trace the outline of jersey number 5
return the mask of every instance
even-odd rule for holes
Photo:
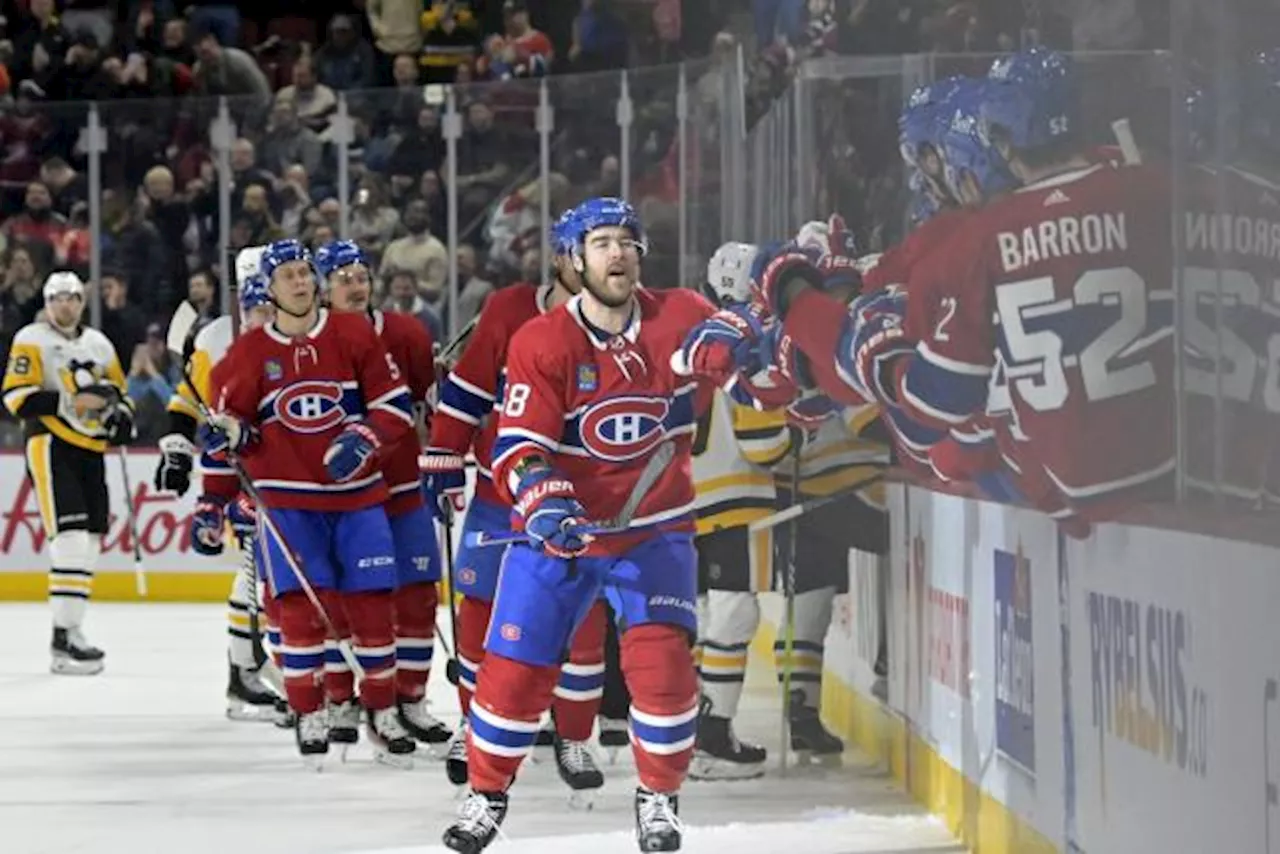
[[[517,383],[507,387],[503,413],[506,417],[519,418],[524,414],[531,391],[529,384]]]
[[[1008,352],[1007,377],[1013,389],[1034,411],[1051,412],[1065,405],[1070,391],[1065,370],[1078,366],[1087,401],[1095,402],[1138,392],[1156,384],[1156,372],[1150,361],[1133,359],[1138,352],[1162,339],[1164,335],[1148,335],[1148,293],[1143,280],[1131,267],[1087,271],[1074,284],[1070,298],[1059,299],[1051,277],[1041,277],[997,286],[996,296],[1001,332]],[[1077,332],[1086,321],[1079,309],[1091,310],[1095,307],[1112,308],[1119,317],[1075,354],[1064,354],[1064,333]],[[1036,321],[1045,328],[1028,331],[1026,321]],[[1122,356],[1130,363],[1122,367],[1115,364]]]

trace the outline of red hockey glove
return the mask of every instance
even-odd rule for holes
[[[842,359],[848,361],[851,384],[856,392],[867,400],[897,405],[897,395],[892,383],[890,367],[895,359],[915,352],[915,345],[905,337],[904,322],[907,295],[901,291],[890,289],[858,297],[848,308],[853,322],[850,332],[845,337]]]
[[[456,514],[465,510],[465,459],[460,455],[447,449],[429,447],[419,458],[422,490],[429,509],[439,521],[447,523],[445,511],[450,510]]]
[[[697,325],[688,333],[682,346],[674,352],[671,358],[671,367],[677,375],[703,378],[722,388],[740,371],[754,372],[763,367],[758,346],[765,334],[765,326],[755,307],[743,303],[721,309]]]

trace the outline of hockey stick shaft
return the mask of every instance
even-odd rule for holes
[[[885,475],[882,471],[855,483],[851,486],[831,494],[802,501],[794,501],[789,507],[748,524],[748,531],[753,534],[772,529],[829,504],[854,496],[861,491],[882,481]]]
[[[632,490],[618,515],[610,519],[590,522],[575,529],[577,533],[595,535],[622,533],[630,528],[636,512],[654,485],[674,459],[676,446],[670,441],[666,441],[655,450],[633,486]],[[494,535],[487,532],[468,532],[465,539],[467,547],[476,548],[532,543],[533,537],[523,533]]]
[[[453,525],[455,515],[450,507],[441,526],[443,534],[443,542],[445,558],[445,579],[444,590],[447,600],[450,623],[450,648],[446,650],[448,654],[448,661],[446,665],[446,676],[451,685],[457,685],[459,680],[458,645],[458,618],[453,579],[454,575]]]
[[[129,472],[128,454],[126,446],[120,445],[118,454],[124,490],[128,525],[133,550],[135,583],[138,595],[142,597],[147,597],[147,582],[142,560],[138,521]]]
[[[788,762],[792,676],[795,635],[794,630],[796,586],[796,566],[798,533],[800,513],[795,513],[789,519],[788,553],[784,577],[783,652],[782,680],[782,712],[780,724],[780,771],[783,776],[787,774]],[[792,509],[798,506],[801,470],[801,445],[797,442],[792,449],[792,471],[791,494]]]

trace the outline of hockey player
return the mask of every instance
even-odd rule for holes
[[[385,507],[396,548],[398,586],[395,594],[397,671],[396,678],[400,722],[416,739],[430,746],[448,742],[451,731],[428,712],[426,691],[432,662],[441,561],[432,520],[426,509],[420,485],[418,459],[422,444],[413,430],[393,446],[382,450],[382,470],[391,496]],[[373,288],[369,265],[355,241],[338,240],[318,248],[315,265],[327,287],[328,304],[337,313],[356,313],[369,319],[407,382],[415,412],[425,418],[428,394],[435,381],[430,333],[414,316],[385,313],[371,307]],[[341,684],[343,698],[328,697],[340,703],[331,726],[345,726],[354,736],[359,720],[359,707],[353,697],[353,677],[335,648],[331,657],[327,651],[326,674],[335,669],[342,675]]]
[[[561,305],[581,290],[581,279],[569,260],[574,238],[569,236],[572,217],[566,213],[553,227],[551,237],[556,250],[553,281],[540,287],[520,286],[500,290],[488,299],[464,355],[441,384],[440,401],[432,421],[430,443],[421,463],[429,504],[442,514],[442,523],[449,524],[446,510],[461,511],[465,480],[463,466],[467,452],[474,453],[477,466],[474,495],[463,523],[463,537],[472,532],[509,533],[511,526],[511,507],[492,481],[492,456],[504,383],[508,347],[515,332],[527,322]],[[604,778],[586,746],[604,690],[604,606],[592,610],[574,638],[554,692],[552,711],[557,768],[567,785],[579,792],[602,787]],[[464,543],[456,555],[452,582],[462,597],[457,610],[458,629],[459,701],[463,716],[447,755],[446,772],[455,786],[467,783],[466,727],[478,670],[485,657],[484,637],[489,625],[503,554],[500,548],[469,548]]]
[[[563,306],[523,325],[510,344],[492,482],[515,507],[514,521],[530,543],[509,547],[470,714],[469,757],[470,794],[443,840],[452,851],[479,852],[492,841],[507,811],[507,789],[536,738],[539,716],[550,705],[561,662],[573,633],[604,590],[621,619],[622,668],[632,697],[631,731],[640,784],[635,795],[636,832],[640,851],[678,851],[681,837],[677,796],[692,753],[698,708],[697,681],[689,646],[695,632],[696,559],[693,547],[693,496],[689,456],[698,405],[696,384],[675,377],[668,362],[689,329],[714,312],[704,297],[687,290],[652,291],[638,287],[640,260],[645,248],[642,226],[630,205],[617,199],[590,199],[574,212],[575,249],[572,262],[583,279],[583,291]],[[602,533],[588,521],[617,516],[652,455],[669,441],[676,454],[641,500],[626,533]]]
[[[257,574],[253,557],[254,516],[240,513],[238,501],[228,506],[229,521],[237,540],[243,566],[234,578],[228,597],[228,682],[226,692],[226,715],[233,720],[279,719],[281,699],[263,679],[259,654],[262,627],[254,626]],[[210,403],[209,375],[214,364],[224,355],[234,336],[232,317],[222,316],[205,325],[196,335],[187,371],[194,389],[184,378],[167,404],[169,432],[159,440],[160,456],[154,478],[155,489],[183,496],[190,489],[195,453],[195,436],[202,419],[199,406]],[[241,329],[259,328],[271,319],[273,311],[257,266],[265,246],[247,247],[239,252],[235,262]],[[205,457],[201,461],[203,477],[230,479],[236,488],[235,475],[224,462]],[[215,557],[223,552],[223,538],[209,541],[193,537],[192,546],[197,553]]]
[[[49,595],[53,618],[51,671],[56,674],[92,675],[103,671],[105,654],[86,639],[82,627],[102,537],[108,530],[109,502],[104,459],[109,447],[126,445],[133,437],[133,404],[126,395],[126,380],[113,346],[101,332],[82,326],[86,286],[75,273],[58,271],[49,275],[43,287],[45,318],[21,328],[13,338],[2,388],[5,407],[24,424],[26,468],[36,495],[50,558]]]
[[[400,371],[366,318],[333,314],[320,305],[320,289],[310,255],[296,240],[271,243],[260,262],[277,315],[270,324],[239,336],[213,371],[214,410],[202,431],[210,455],[235,455],[259,492],[259,545],[269,584],[278,600],[286,689],[290,706],[297,715],[296,740],[302,756],[315,765],[328,750],[328,722],[320,680],[326,640],[336,640],[334,621],[343,611],[352,636],[352,655],[361,670],[359,696],[367,714],[367,732],[380,760],[414,752],[414,743],[400,723],[396,705],[394,604],[396,555],[392,533],[382,506],[390,497],[379,467],[379,449],[400,442],[413,428],[412,405]],[[198,501],[192,522],[197,531],[220,532],[227,502],[235,496],[229,492],[204,494]]]

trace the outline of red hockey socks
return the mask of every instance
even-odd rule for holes
[[[324,689],[325,697],[332,703],[343,703],[351,700],[355,693],[354,675],[335,638],[325,637]],[[351,632],[348,622],[344,598],[340,593],[334,590],[319,590],[317,594],[339,637],[349,643]]]
[[[590,738],[601,703],[605,678],[604,649],[607,620],[607,612],[603,602],[597,602],[577,630],[571,642],[569,661],[562,665],[552,701],[552,707],[556,731],[562,738],[572,741],[585,741]]]
[[[299,591],[284,594],[276,600],[281,632],[281,659],[286,692],[290,707],[300,715],[317,711],[323,706],[324,698],[321,680],[325,659],[325,643],[326,631],[318,613],[305,594]]]
[[[640,783],[651,791],[669,793],[677,792],[685,777],[692,755],[697,726],[698,702],[697,678],[686,632],[672,625],[651,624],[628,628],[621,638],[621,662],[627,686],[632,696],[630,719],[632,742]]]
[[[469,782],[473,790],[483,792],[503,792],[509,787],[522,761],[532,750],[535,744],[542,714],[550,704],[559,669],[522,663],[493,653],[485,658],[470,709],[468,741]]]
[[[476,690],[477,675],[485,656],[484,644],[492,609],[492,602],[462,596],[456,614],[457,623],[458,693],[461,712],[465,717],[469,712],[472,697]]]
[[[391,591],[366,591],[344,594],[344,602],[353,640],[353,651],[364,672],[359,687],[361,704],[365,709],[376,710],[389,708],[395,705],[395,685],[396,655],[393,595]]]
[[[433,657],[436,613],[438,602],[437,586],[433,581],[403,586],[394,593],[396,650],[396,686],[398,698],[405,700],[419,700],[425,695]]]

